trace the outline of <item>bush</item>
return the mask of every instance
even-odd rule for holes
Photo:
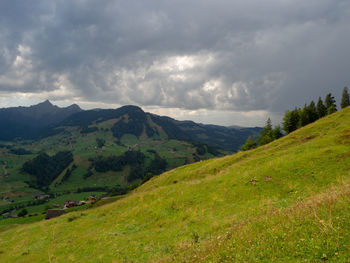
[[[122,195],[126,194],[128,190],[127,188],[122,186],[118,184],[118,185],[115,186],[108,191],[108,195],[113,196],[118,195]]]
[[[102,148],[105,144],[105,140],[104,139],[96,138],[97,147],[100,148]]]
[[[26,209],[22,209],[18,214],[19,217],[23,217],[28,214],[28,211]]]

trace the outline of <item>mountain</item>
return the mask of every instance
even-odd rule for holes
[[[262,129],[258,127],[252,128],[245,128],[241,127],[237,128],[212,125],[199,124],[192,121],[179,121],[169,117],[146,113],[140,108],[136,106],[126,106],[113,110],[94,110],[81,112],[71,116],[59,125],[66,126],[75,126],[86,127],[94,123],[98,123],[113,119],[119,118],[127,115],[128,117],[118,121],[112,128],[116,137],[119,137],[126,133],[132,134],[136,136],[140,136],[144,128],[148,137],[165,133],[168,139],[173,139],[189,141],[195,141],[223,149],[229,151],[237,151],[249,136],[257,134]]]
[[[145,113],[140,107],[129,105],[117,109],[101,110],[91,110],[73,114],[62,122],[57,125],[59,126],[77,126],[83,128],[87,128],[87,127],[111,120],[114,120],[114,124],[111,126],[111,130],[116,138],[120,139],[125,134],[131,134],[139,138],[144,132],[144,136],[149,137],[158,136],[162,133],[169,139],[190,140],[190,136],[181,130],[173,123],[171,118],[158,116],[153,114]]]
[[[350,251],[350,176],[349,172],[350,150],[350,107],[321,119],[271,143],[253,150],[215,159],[200,162],[175,169],[152,179],[125,196],[116,198],[115,202],[96,208],[69,213],[58,218],[47,221],[24,225],[2,225],[0,235],[1,262],[8,262],[199,262],[348,262]]]
[[[39,137],[43,135],[47,135],[47,130],[50,125],[54,125],[62,121],[72,114],[83,111],[78,105],[74,104],[68,107],[62,108],[54,105],[49,101],[47,100],[43,102],[29,107],[20,107],[4,108],[0,109],[0,140],[12,140],[16,138],[30,139]]]
[[[223,149],[229,151],[237,151],[247,138],[251,135],[257,134],[260,128],[236,128],[211,125],[198,124],[191,121],[180,121],[164,116],[160,116],[145,112],[139,107],[130,105],[115,109],[97,109],[84,111],[78,105],[74,104],[65,108],[61,108],[52,104],[47,99],[46,101],[30,107],[17,107],[0,109],[0,140],[6,141],[16,139],[36,139],[51,136],[62,131],[59,127],[72,126],[84,128],[87,132],[87,126],[122,117],[124,120],[120,120],[112,127],[114,136],[119,137],[127,133],[140,136],[144,128],[148,138],[161,133],[165,133],[168,139],[175,139],[189,141],[195,141]]]
[[[259,127],[248,128],[244,127],[234,126],[229,127],[214,125],[199,124],[191,121],[179,121],[173,120],[174,123],[184,132],[189,135],[192,140],[196,140],[205,143],[227,150],[232,151],[236,151],[242,146],[242,142],[245,142],[248,136],[257,134],[262,129]]]

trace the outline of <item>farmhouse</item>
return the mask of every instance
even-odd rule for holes
[[[62,209],[65,209],[77,206],[79,205],[79,202],[74,200],[67,200],[64,204],[64,208]]]

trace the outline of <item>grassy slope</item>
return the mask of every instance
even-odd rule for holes
[[[318,121],[266,146],[247,152],[243,152],[230,156],[201,162],[179,168],[152,179],[147,183],[122,199],[98,208],[69,214],[56,219],[13,228],[0,233],[0,256],[2,262],[200,262],[322,262],[326,259],[330,262],[347,262],[350,256],[350,108]]]

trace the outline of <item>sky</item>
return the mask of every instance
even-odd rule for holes
[[[58,106],[66,106],[75,103],[85,109],[96,108],[116,108],[123,105],[138,105],[146,111],[169,116],[182,120],[187,119],[199,122],[223,125],[262,126],[269,116],[275,124],[279,123],[285,111],[317,99],[331,92],[339,102],[343,86],[350,86],[350,0],[185,0],[98,0],[50,0],[23,1],[19,0],[0,0],[0,107],[32,105],[47,99]]]

